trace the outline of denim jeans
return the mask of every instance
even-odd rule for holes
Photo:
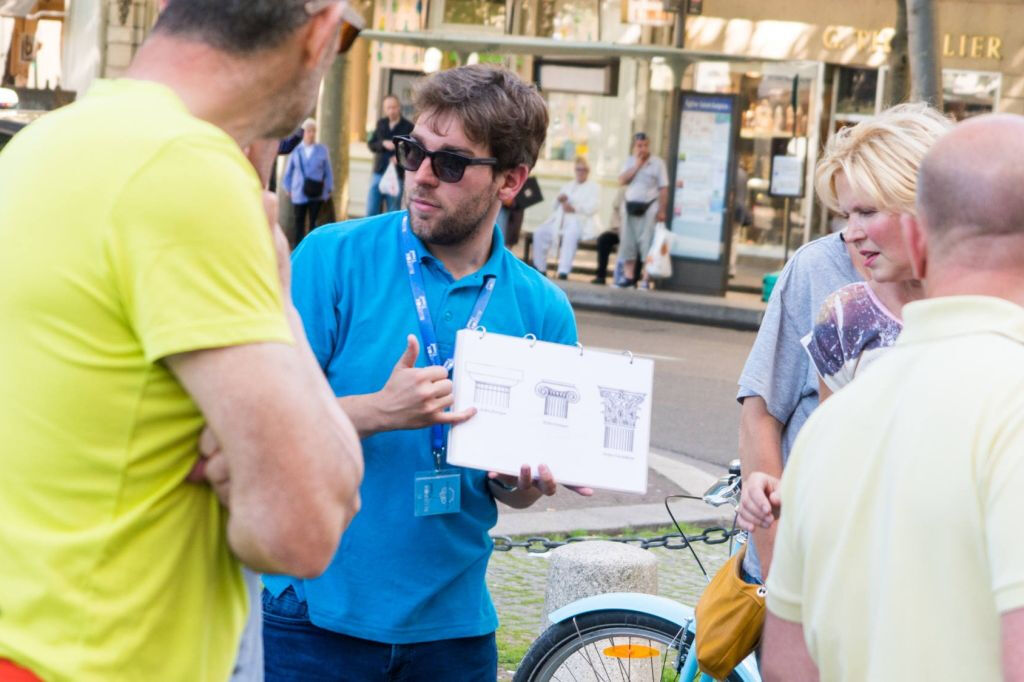
[[[386,211],[391,212],[399,210],[401,205],[401,196],[404,189],[404,183],[400,182],[400,191],[397,196],[385,195],[380,192],[379,184],[384,173],[373,173],[371,176],[365,215],[370,216],[381,214],[381,205],[382,201],[386,203]]]
[[[264,641],[266,682],[438,682],[442,680],[473,682],[494,682],[497,675],[497,652],[494,634],[474,637],[409,644],[388,644],[354,638],[317,627],[310,622],[306,603],[298,600],[293,589],[289,587],[276,599],[267,590],[263,591]]]

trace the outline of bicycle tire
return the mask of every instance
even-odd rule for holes
[[[513,682],[553,682],[586,679],[602,682],[632,682],[636,680],[652,680],[656,682],[682,682],[676,669],[677,661],[686,657],[692,639],[683,626],[646,613],[624,610],[604,610],[585,613],[551,626],[532,644],[517,669]],[[621,653],[623,646],[640,648],[640,663],[634,663],[630,656]],[[731,673],[724,682],[743,682],[736,673]],[[643,648],[659,650],[658,663]],[[605,653],[613,649],[619,651],[619,655]]]

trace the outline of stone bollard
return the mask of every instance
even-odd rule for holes
[[[637,592],[657,594],[657,558],[649,551],[622,543],[606,541],[584,541],[568,544],[553,550],[550,554],[544,612],[541,625],[542,632],[550,624],[547,617],[551,612],[581,598],[610,592]]]

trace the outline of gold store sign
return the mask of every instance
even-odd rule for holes
[[[870,30],[839,26],[827,26],[822,35],[823,46],[830,50],[844,50],[854,46],[858,52],[890,52],[894,29],[890,27],[879,30]],[[947,57],[956,57],[998,61],[1002,60],[1002,38],[992,35],[947,34],[942,37],[942,56]]]

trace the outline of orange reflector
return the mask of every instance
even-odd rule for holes
[[[631,659],[660,657],[660,652],[656,649],[641,645],[618,645],[604,649],[603,654],[609,657]]]

